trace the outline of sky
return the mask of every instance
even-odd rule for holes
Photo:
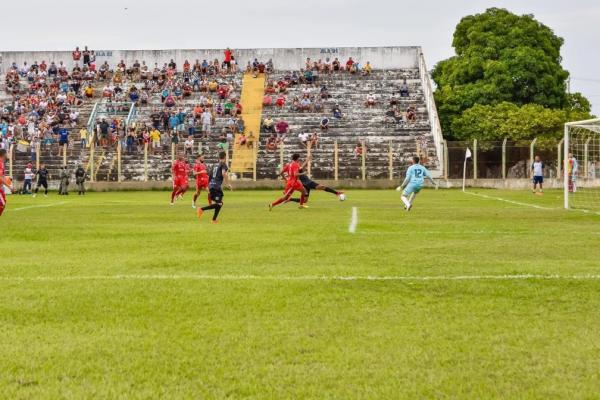
[[[517,14],[532,14],[566,40],[562,51],[565,68],[571,72],[571,91],[580,91],[592,101],[595,115],[600,115],[600,0],[508,0],[504,1],[442,0],[405,1],[401,0],[234,0],[222,1],[190,0],[110,0],[94,1],[68,0],[30,0],[25,3],[11,2],[2,5],[3,19],[0,25],[0,50],[70,50],[76,45],[87,45],[92,49],[157,49],[190,48],[324,47],[406,45],[423,47],[429,69],[439,61],[454,54],[451,45],[454,28],[463,16],[481,12],[490,7],[506,8]]]

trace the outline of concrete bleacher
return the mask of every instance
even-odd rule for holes
[[[253,49],[242,50],[236,53],[240,67],[256,56],[264,60],[272,57],[276,71],[265,78],[276,81],[288,71],[301,69],[307,56],[314,60],[327,57],[338,57],[343,64],[349,55],[362,64],[369,59],[374,69],[370,75],[342,73],[336,74],[319,74],[319,80],[311,89],[314,97],[318,96],[320,84],[326,85],[332,98],[323,101],[323,112],[301,112],[291,109],[292,99],[296,96],[301,97],[304,84],[288,87],[286,107],[280,108],[275,106],[265,107],[256,117],[272,116],[276,121],[283,119],[288,122],[290,131],[283,144],[283,159],[286,163],[296,151],[306,155],[306,150],[299,141],[297,134],[317,132],[319,136],[319,146],[311,151],[312,158],[311,173],[317,179],[332,179],[334,175],[334,143],[338,150],[338,178],[343,179],[362,179],[362,157],[355,155],[354,149],[360,141],[366,146],[365,175],[367,179],[388,179],[390,174],[389,159],[391,152],[394,177],[398,177],[405,169],[409,158],[416,154],[424,156],[429,167],[439,173],[441,167],[439,147],[441,137],[429,81],[420,47],[393,47],[389,48],[352,48],[324,49],[336,54],[323,54],[323,49]],[[141,148],[132,154],[121,152],[121,181],[169,181],[172,155],[171,147],[167,144],[157,152],[147,152],[147,171],[144,165],[144,153]],[[78,130],[87,123],[95,103],[102,104],[106,100],[100,97],[105,81],[93,81],[95,97],[84,101],[83,105],[78,107],[80,114],[78,127],[71,129],[72,145],[68,152],[67,164],[72,171],[77,164],[89,165],[90,149],[80,147]],[[118,181],[116,144],[105,148],[99,147],[94,148],[94,169],[89,171],[96,181]],[[217,117],[208,138],[204,138],[198,127],[194,133],[196,152],[203,151],[207,164],[217,163],[219,137],[226,128],[227,117]],[[269,134],[262,133],[258,145],[256,175],[258,179],[271,179],[276,177],[281,161],[281,151],[267,151],[266,144]],[[398,110],[405,110],[410,104],[416,108],[416,123],[396,123],[385,117],[393,94],[398,102]],[[153,93],[146,105],[137,104],[133,123],[138,127],[149,122],[149,117],[155,107],[162,108],[160,93]],[[222,58],[220,52],[199,50],[197,55],[164,52],[164,60],[157,60],[160,65],[177,54],[176,60],[180,69],[184,60]],[[42,146],[40,160],[48,166],[52,175],[56,177],[63,162],[62,155],[57,157],[55,147],[52,155]],[[239,71],[224,78],[234,89],[229,96],[239,99],[242,93],[243,73]],[[145,60],[148,65],[153,65],[155,53],[150,53],[150,59],[139,53],[115,52],[112,58],[125,59],[128,64],[134,59]],[[22,172],[30,157],[29,153],[16,153],[13,169],[17,181],[22,179]],[[44,59],[43,55],[32,53],[2,53],[3,60]],[[177,107],[191,111],[203,93],[193,92],[191,96],[178,101]],[[405,78],[409,87],[410,97],[399,97],[399,87]],[[338,120],[332,117],[331,110],[334,104],[340,105],[344,118]],[[330,118],[329,130],[323,133],[319,127],[320,119],[326,115]],[[133,83],[140,89],[144,82],[126,79],[120,86],[126,91]],[[368,93],[376,95],[377,104],[367,109],[364,104]],[[115,114],[96,112],[94,118],[105,116],[111,119]],[[1,87],[0,98],[11,98]],[[175,151],[183,153],[183,138]],[[230,143],[229,156],[233,154],[234,143]],[[45,59],[49,62],[53,59],[49,54]],[[193,162],[194,156],[188,156],[188,161]]]

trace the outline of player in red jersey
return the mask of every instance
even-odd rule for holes
[[[6,178],[5,173],[5,169],[4,164],[7,158],[7,153],[5,149],[0,149],[0,217],[5,209],[6,203],[6,195],[4,191],[4,185],[7,185],[12,192],[13,190],[10,183]]]
[[[189,167],[187,163],[184,159],[184,155],[179,155],[177,159],[173,164],[172,168],[173,180],[173,190],[171,196],[171,201],[170,205],[174,205],[175,200],[178,196],[182,196],[187,190],[189,186],[188,176],[189,172]]]
[[[299,162],[300,155],[296,153],[292,157],[292,161],[284,166],[280,174],[282,176],[286,177],[287,181],[284,193],[284,196],[269,205],[269,210],[271,211],[273,207],[288,201],[291,197],[294,191],[299,191],[301,194],[299,208],[306,208],[305,201],[307,193],[305,188],[299,180],[300,163]]]
[[[206,167],[204,163],[204,155],[198,155],[195,164],[193,168],[193,174],[196,179],[196,191],[194,195],[192,204],[192,208],[196,209],[196,201],[200,194],[203,188],[208,193],[209,179]],[[209,204],[211,204],[210,193],[208,199]]]

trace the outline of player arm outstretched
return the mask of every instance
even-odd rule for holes
[[[426,176],[427,178],[432,184],[435,188],[436,190],[438,189],[438,185],[435,181],[431,175],[431,174],[427,169]]]

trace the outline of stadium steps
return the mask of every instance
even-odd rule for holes
[[[256,77],[250,73],[246,73],[244,76],[241,96],[240,100],[242,107],[242,118],[245,124],[244,134],[248,137],[251,132],[255,140],[259,140],[262,110],[262,102],[265,83],[265,74],[260,74]],[[236,134],[234,139],[232,160],[231,165],[231,171],[235,173],[241,173],[252,172],[254,167],[254,148],[246,145],[239,145],[238,141],[240,134]]]

